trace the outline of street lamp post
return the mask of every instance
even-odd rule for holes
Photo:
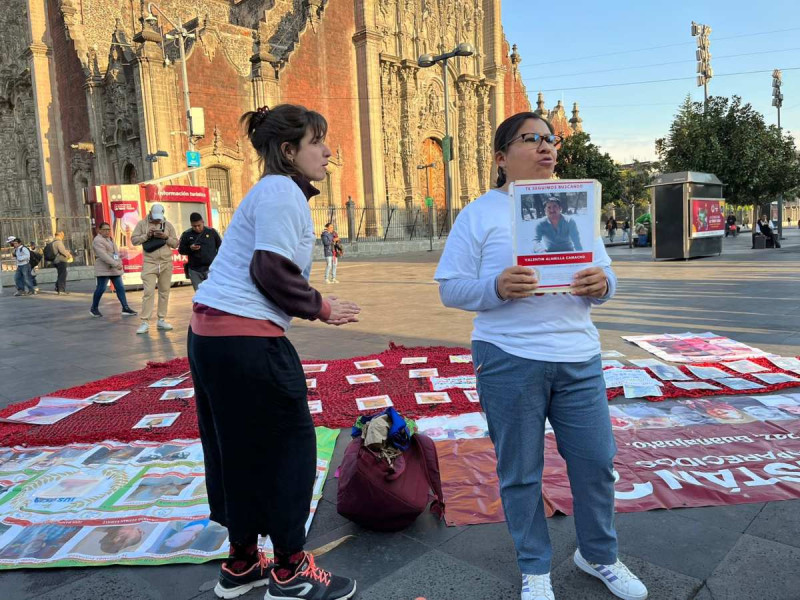
[[[456,48],[449,52],[438,55],[424,54],[418,58],[418,65],[422,68],[427,68],[441,62],[443,69],[444,101],[444,117],[445,123],[444,128],[445,134],[443,142],[445,191],[445,200],[447,215],[448,230],[452,229],[453,220],[452,213],[452,189],[450,171],[450,162],[452,158],[452,139],[449,134],[449,100],[447,66],[449,59],[458,56],[465,57],[474,55],[475,49],[470,43],[460,43]]]
[[[781,93],[782,79],[782,72],[778,69],[773,70],[772,91],[772,106],[776,107],[777,111],[777,124],[780,135],[781,129],[781,109],[783,102],[783,94]],[[782,231],[784,204],[783,195],[781,194],[778,199],[778,238],[783,240]]]
[[[168,34],[164,37],[168,40],[177,40],[180,54],[184,99],[186,111],[188,148],[190,152],[195,152],[195,144],[193,135],[190,94],[189,89],[185,50],[186,40],[195,38],[195,34],[189,32],[181,25],[176,25],[163,11],[159,6],[152,2],[148,4],[148,13],[147,20],[155,21],[157,20],[153,13],[154,9],[176,30],[177,35]],[[193,186],[197,184],[195,172],[190,172],[190,179]]]
[[[436,162],[430,162],[432,163],[417,166],[417,170],[425,170],[426,186],[426,203],[428,207],[429,215],[429,242],[430,244],[429,251],[433,250],[434,216],[433,200],[430,194],[430,175],[429,170],[436,167]]]
[[[707,110],[708,104],[708,82],[713,76],[713,70],[710,62],[711,60],[709,36],[712,31],[711,27],[692,21],[691,28],[691,35],[698,38],[697,43],[698,49],[696,50],[697,68],[697,83],[698,87],[702,85],[704,89],[704,115]]]

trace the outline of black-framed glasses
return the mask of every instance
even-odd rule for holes
[[[522,140],[523,143],[530,144],[534,144],[540,147],[543,141],[544,141],[555,148],[559,148],[564,138],[562,136],[551,134],[544,135],[536,133],[522,133],[508,142],[507,146],[510,145],[518,140]]]

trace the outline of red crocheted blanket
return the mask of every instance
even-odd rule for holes
[[[105,440],[131,441],[136,440],[165,441],[175,439],[190,439],[199,437],[194,399],[159,400],[165,389],[147,387],[161,378],[184,374],[189,370],[187,360],[182,358],[163,363],[149,363],[145,368],[55,392],[48,395],[69,398],[86,398],[100,391],[127,390],[132,392],[113,404],[94,404],[52,425],[36,425],[0,423],[0,445],[5,447],[17,445],[41,446],[99,442]],[[309,401],[321,400],[322,412],[314,415],[315,425],[339,428],[351,427],[358,416],[371,411],[359,411],[356,399],[386,394],[390,397],[396,409],[408,419],[471,412],[481,409],[460,389],[446,389],[451,402],[440,404],[417,404],[415,393],[432,391],[430,379],[409,377],[409,369],[436,368],[440,377],[473,375],[473,364],[452,362],[449,356],[470,354],[469,349],[454,347],[405,347],[392,344],[387,350],[378,354],[347,359],[303,361],[307,364],[328,364],[325,372],[309,373],[307,377],[316,379],[317,388],[309,391]],[[733,390],[683,390],[664,381],[662,397],[647,400],[659,401],[669,398],[751,394],[771,392],[799,385],[795,383],[767,385],[755,378],[729,371],[734,375],[765,385],[761,389],[744,392]],[[180,417],[169,427],[149,429],[131,429],[146,414],[181,412]],[[347,382],[346,375],[369,374],[378,376],[379,382],[352,385]],[[0,412],[0,417],[7,417],[36,403],[37,398],[7,407]],[[354,361],[379,360],[384,367],[364,370],[356,368]],[[425,364],[400,364],[405,357],[427,357]],[[750,359],[774,372],[782,372],[765,359]],[[609,401],[622,394],[621,387],[608,390]],[[730,371],[717,363],[702,366],[713,366]],[[190,387],[189,379],[177,387]]]

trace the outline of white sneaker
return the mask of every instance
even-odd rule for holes
[[[157,328],[161,330],[169,331],[173,329],[173,326],[163,319],[159,319],[157,322]]]
[[[521,600],[555,600],[554,594],[549,573],[541,575],[522,574],[522,583]]]
[[[330,284],[333,282],[330,280],[326,279],[324,283],[326,284]]]
[[[332,283],[339,283],[339,280],[335,278],[333,280],[332,278]]]
[[[146,321],[142,321],[142,322],[136,331],[137,334],[144,334],[148,333],[149,329],[149,323]]]
[[[577,549],[574,555],[574,563],[583,571],[601,580],[614,595],[624,600],[643,600],[647,598],[648,594],[646,587],[619,559],[612,565],[604,565],[587,562]]]

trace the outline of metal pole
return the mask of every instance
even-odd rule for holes
[[[704,115],[706,114],[708,106],[708,80],[704,75]]]
[[[433,212],[434,208],[433,203],[428,207],[429,211],[429,251],[433,251],[433,237],[434,233]],[[426,199],[430,197],[430,173],[431,165],[425,165],[426,183]]]
[[[195,151],[195,144],[192,135],[191,106],[188,79],[188,74],[186,65],[185,44],[188,33],[183,26],[180,20],[181,25],[176,25],[163,11],[158,5],[151,3],[148,6],[148,11],[152,14],[154,8],[164,17],[177,32],[179,40],[179,47],[183,84],[184,99],[186,111],[188,151]],[[196,173],[193,171],[189,173],[190,181],[193,186],[197,184]]]
[[[448,151],[448,156],[444,156],[445,201],[447,214],[446,221],[449,232],[452,228],[451,184],[450,182],[450,159],[452,155],[453,146],[452,142],[449,138],[449,98],[447,78],[447,67],[448,61],[446,57],[442,62],[443,68],[444,100],[445,138],[449,146]]]
[[[190,95],[188,81],[188,75],[187,71],[185,50],[186,36],[186,31],[181,24],[179,32],[180,40],[179,46],[180,52],[184,93],[184,100],[186,109],[187,129],[188,148],[190,152],[195,151],[195,145],[192,134],[193,132],[192,125]],[[195,170],[189,173],[191,183],[194,187],[197,183]]]
[[[785,239],[782,234],[784,206],[784,201],[782,193],[778,198],[778,239],[780,240]],[[779,102],[778,104],[777,109],[777,123],[779,131],[779,135],[781,134],[781,130],[780,111],[781,107]]]

